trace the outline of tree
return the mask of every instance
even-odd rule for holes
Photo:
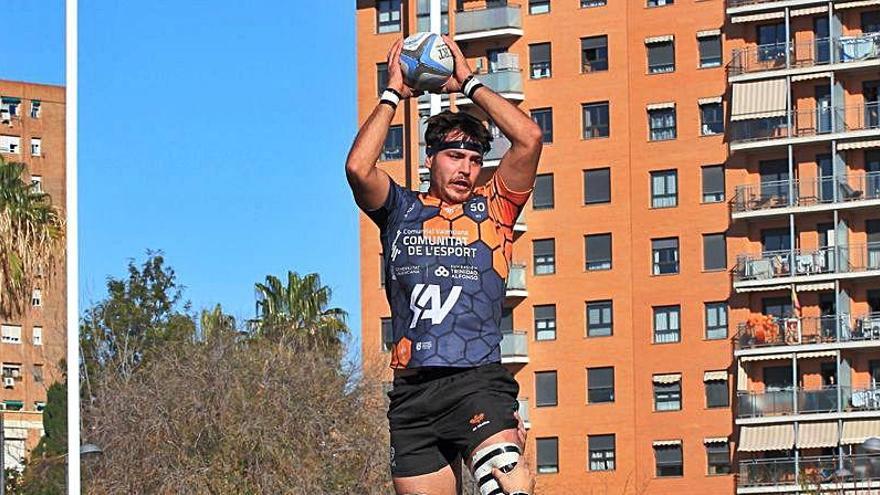
[[[16,162],[6,163],[0,156],[0,314],[11,314],[19,311],[30,297],[35,285],[35,281],[39,276],[49,283],[63,257],[65,224],[63,217],[53,205],[49,195],[38,191],[32,184],[26,183],[23,179],[26,169],[25,164]]]
[[[255,284],[257,295],[257,311],[256,330],[258,335],[274,339],[292,339],[336,349],[341,346],[341,337],[348,332],[346,311],[336,307],[328,308],[332,293],[331,288],[321,285],[319,274],[313,273],[301,277],[296,272],[288,271],[286,285],[282,285],[281,280],[271,275],[267,276],[265,282]]]
[[[67,454],[67,408],[66,383],[56,382],[48,388],[46,407],[43,413],[43,422],[45,433],[37,446],[31,453],[24,471],[17,480],[17,484],[7,492],[11,494],[22,495],[63,495],[66,491],[65,455]]]

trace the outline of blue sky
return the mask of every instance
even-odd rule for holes
[[[283,275],[290,269],[301,273],[318,272],[334,293],[333,303],[349,311],[353,330],[360,331],[357,212],[344,178],[343,163],[356,129],[354,3],[337,1],[314,4],[276,0],[259,2],[244,10],[240,1],[218,0],[209,2],[80,0],[79,59],[80,302],[84,307],[103,296],[107,275],[122,276],[127,259],[143,260],[146,249],[162,249],[196,309],[221,303],[228,313],[245,318],[254,316],[254,284],[269,274]]]
[[[3,55],[0,59],[0,78],[10,80],[25,81],[59,85],[65,84],[65,13],[64,0],[2,0],[3,34],[2,47]]]

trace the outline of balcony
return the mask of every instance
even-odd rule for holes
[[[523,332],[514,331],[510,333],[503,333],[501,344],[501,358],[502,364],[525,364],[529,362],[527,343],[527,335]]]
[[[753,46],[733,50],[731,59],[727,66],[728,79],[732,82],[738,82],[768,77],[780,77],[786,75],[798,75],[821,71],[854,69],[880,66],[880,33],[869,33],[864,35],[833,38],[818,38],[813,40],[798,42],[785,42]],[[785,61],[787,50],[789,54],[789,62]]]
[[[857,105],[807,109],[788,112],[792,122],[791,130],[787,125],[785,111],[782,115],[767,118],[765,112],[758,118],[750,119],[748,115],[739,115],[733,116],[738,120],[730,122],[728,137],[731,151],[792,144],[830,141],[836,139],[847,139],[874,136],[880,136],[880,102],[875,101]]]
[[[786,485],[792,485],[791,490],[804,489],[804,493],[819,493],[813,490],[824,484],[834,484],[826,493],[838,493],[835,488],[844,488],[840,485],[880,479],[880,456],[873,454],[861,454],[855,455],[845,454],[842,458],[846,477],[838,478],[838,473],[844,473],[840,469],[840,458],[836,455],[808,457],[800,457],[796,463],[794,457],[770,459],[740,460],[737,481],[737,488],[762,487],[772,487],[776,493],[776,488]]]
[[[529,413],[529,398],[518,398],[518,412],[522,421],[523,421],[523,426],[527,429],[531,427]]]
[[[476,74],[481,82],[503,97],[509,100],[522,101],[524,97],[523,91],[522,72],[518,65],[517,66],[501,67],[497,67],[493,70],[486,72]],[[462,106],[473,105],[473,102],[468,98],[462,96],[456,99],[456,103]]]
[[[516,236],[528,230],[527,224],[525,216],[526,216],[525,206],[521,211],[517,218],[516,222],[513,229],[515,237]]]
[[[506,6],[493,7],[457,12],[455,16],[455,41],[460,41],[495,38],[514,37],[519,37],[523,35],[521,9],[519,5],[504,5]]]
[[[853,388],[848,386],[831,386],[818,389],[790,388],[782,390],[759,393],[751,392],[737,392],[737,419],[779,417],[808,414],[870,412],[880,411],[880,388],[874,387]],[[841,407],[838,407],[838,393],[840,393],[840,401]]]
[[[734,220],[787,214],[880,206],[880,172],[865,173],[781,181],[767,181],[757,184],[741,185],[736,187],[736,192],[730,203],[731,216]]]
[[[521,299],[527,297],[528,293],[526,285],[526,267],[525,263],[514,263],[516,262],[510,264],[509,271],[506,283],[506,299]]]
[[[736,290],[758,287],[767,284],[830,281],[837,279],[848,279],[880,276],[880,243],[871,243],[866,245],[834,246],[810,250],[802,249],[765,252],[758,255],[740,255],[733,270],[734,286]]]
[[[781,348],[805,345],[835,344],[844,342],[869,345],[880,345],[880,312],[858,316],[838,315],[781,319],[763,315],[756,315],[747,322],[739,324],[734,344],[736,350],[757,349],[775,347]]]

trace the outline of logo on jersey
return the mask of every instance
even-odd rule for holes
[[[443,301],[440,290],[440,286],[435,284],[416,284],[411,294],[410,301],[410,308],[413,313],[413,319],[409,327],[411,329],[415,327],[420,319],[430,319],[433,326],[442,323],[442,322],[454,306],[460,295],[462,288],[461,286],[453,286],[445,301]]]
[[[450,273],[448,269],[441,265],[435,269],[434,274],[439,277],[447,277],[451,274]]]

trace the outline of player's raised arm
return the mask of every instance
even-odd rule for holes
[[[389,187],[389,179],[386,173],[376,166],[391,122],[399,103],[412,95],[412,90],[405,85],[399,62],[402,44],[402,38],[391,47],[388,57],[388,69],[389,75],[388,86],[376,107],[359,130],[348,155],[345,168],[348,181],[359,206],[367,210],[373,210],[382,206],[387,198]]]
[[[451,38],[444,35],[444,39],[451,49],[454,59],[454,72],[444,89],[448,92],[461,91],[486,112],[495,124],[511,142],[511,149],[502,157],[497,174],[500,173],[506,186],[515,191],[526,191],[533,187],[538,164],[542,148],[542,132],[536,123],[517,107],[487,87],[483,86],[473,75],[465,57],[459,47]]]

